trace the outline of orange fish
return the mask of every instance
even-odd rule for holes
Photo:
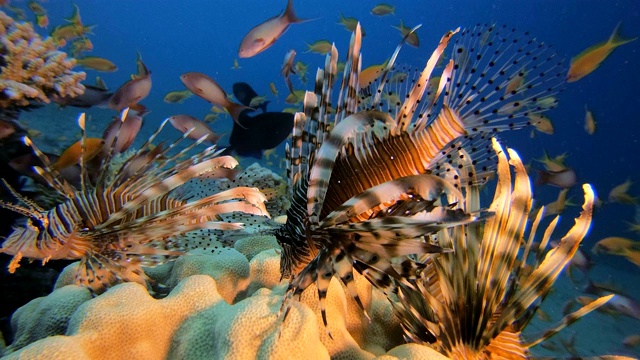
[[[594,117],[592,113],[587,107],[585,104],[585,113],[586,111],[585,118],[585,130],[589,135],[593,135],[596,129],[596,123]]]
[[[203,121],[188,115],[175,115],[168,118],[169,120],[174,127],[181,132],[184,133],[191,131],[187,137],[190,139],[197,140],[206,136],[206,140],[215,145],[220,139],[221,135],[214,133]]]
[[[152,85],[151,76],[151,72],[146,67],[140,58],[138,60],[139,70],[139,74],[124,84],[114,93],[109,102],[109,108],[120,111],[128,107],[132,107],[148,96]]]
[[[238,56],[241,58],[248,58],[254,56],[270,47],[280,37],[281,37],[288,28],[290,24],[306,21],[297,17],[294,11],[292,0],[288,0],[287,8],[281,14],[271,18],[251,29],[243,39],[238,50]]]
[[[223,107],[230,113],[235,123],[244,128],[239,122],[238,118],[239,118],[241,111],[253,108],[232,102],[228,98],[224,90],[211,78],[204,74],[196,72],[189,72],[181,75],[180,77],[183,83],[191,92],[215,105]]]
[[[624,44],[628,43],[637,39],[638,38],[625,39],[620,36],[619,31],[621,23],[618,23],[611,36],[606,42],[594,45],[588,48],[572,59],[570,68],[567,77],[567,82],[574,82],[593,72],[611,53],[614,49]]]
[[[120,117],[114,117],[114,119],[108,126],[103,133],[103,137],[106,145],[103,151],[105,155],[112,151],[114,155],[124,152],[130,147],[141,128],[143,120],[140,116],[134,115],[130,112],[128,112],[123,123]]]
[[[53,164],[52,168],[58,171],[79,163],[82,151],[81,144],[82,140],[79,140],[67,148],[60,156],[57,161]],[[83,161],[86,162],[90,160],[100,153],[104,144],[104,140],[100,138],[86,138],[85,146],[84,159]]]

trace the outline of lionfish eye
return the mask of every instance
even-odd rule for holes
[[[36,229],[40,232],[41,232],[45,231],[43,221],[36,217],[30,217],[29,220],[29,225]]]

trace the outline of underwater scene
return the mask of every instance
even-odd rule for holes
[[[640,358],[640,10],[638,0],[432,1],[149,1],[0,0],[0,357],[8,359],[634,359]]]

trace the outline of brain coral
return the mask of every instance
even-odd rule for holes
[[[326,303],[329,326],[326,330],[320,317],[317,290],[313,285],[302,294],[301,301],[287,303],[290,309],[284,322],[280,311],[286,283],[279,280],[279,255],[274,248],[253,255],[250,262],[236,250],[229,249],[216,255],[189,255],[182,258],[165,277],[173,288],[165,299],[153,299],[143,285],[132,283],[121,284],[90,300],[73,285],[64,286],[64,273],[59,280],[59,288],[47,297],[35,300],[18,311],[13,319],[19,335],[7,350],[7,359],[165,359],[169,358],[192,359],[222,358],[229,359],[278,358],[295,359],[396,359],[400,358],[443,359],[424,346],[399,346],[390,351],[392,347],[402,344],[400,327],[391,313],[390,304],[359,275],[356,279],[358,293],[372,321],[368,321],[357,304],[340,289],[341,285],[336,279],[332,280]],[[257,246],[265,239],[255,239]],[[225,301],[225,296],[237,302]],[[226,286],[228,294],[221,295]],[[248,286],[249,292],[241,292]],[[230,283],[236,281],[243,285]]]

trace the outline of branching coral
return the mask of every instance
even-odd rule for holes
[[[75,60],[67,57],[66,53],[58,51],[54,39],[48,37],[43,39],[35,32],[31,23],[25,22],[18,22],[0,10],[0,108],[7,108],[17,106],[27,106],[31,100],[49,103],[49,96],[53,95],[66,96],[76,96],[84,93],[84,86],[79,82],[85,79],[85,73],[70,71],[75,65]]]

